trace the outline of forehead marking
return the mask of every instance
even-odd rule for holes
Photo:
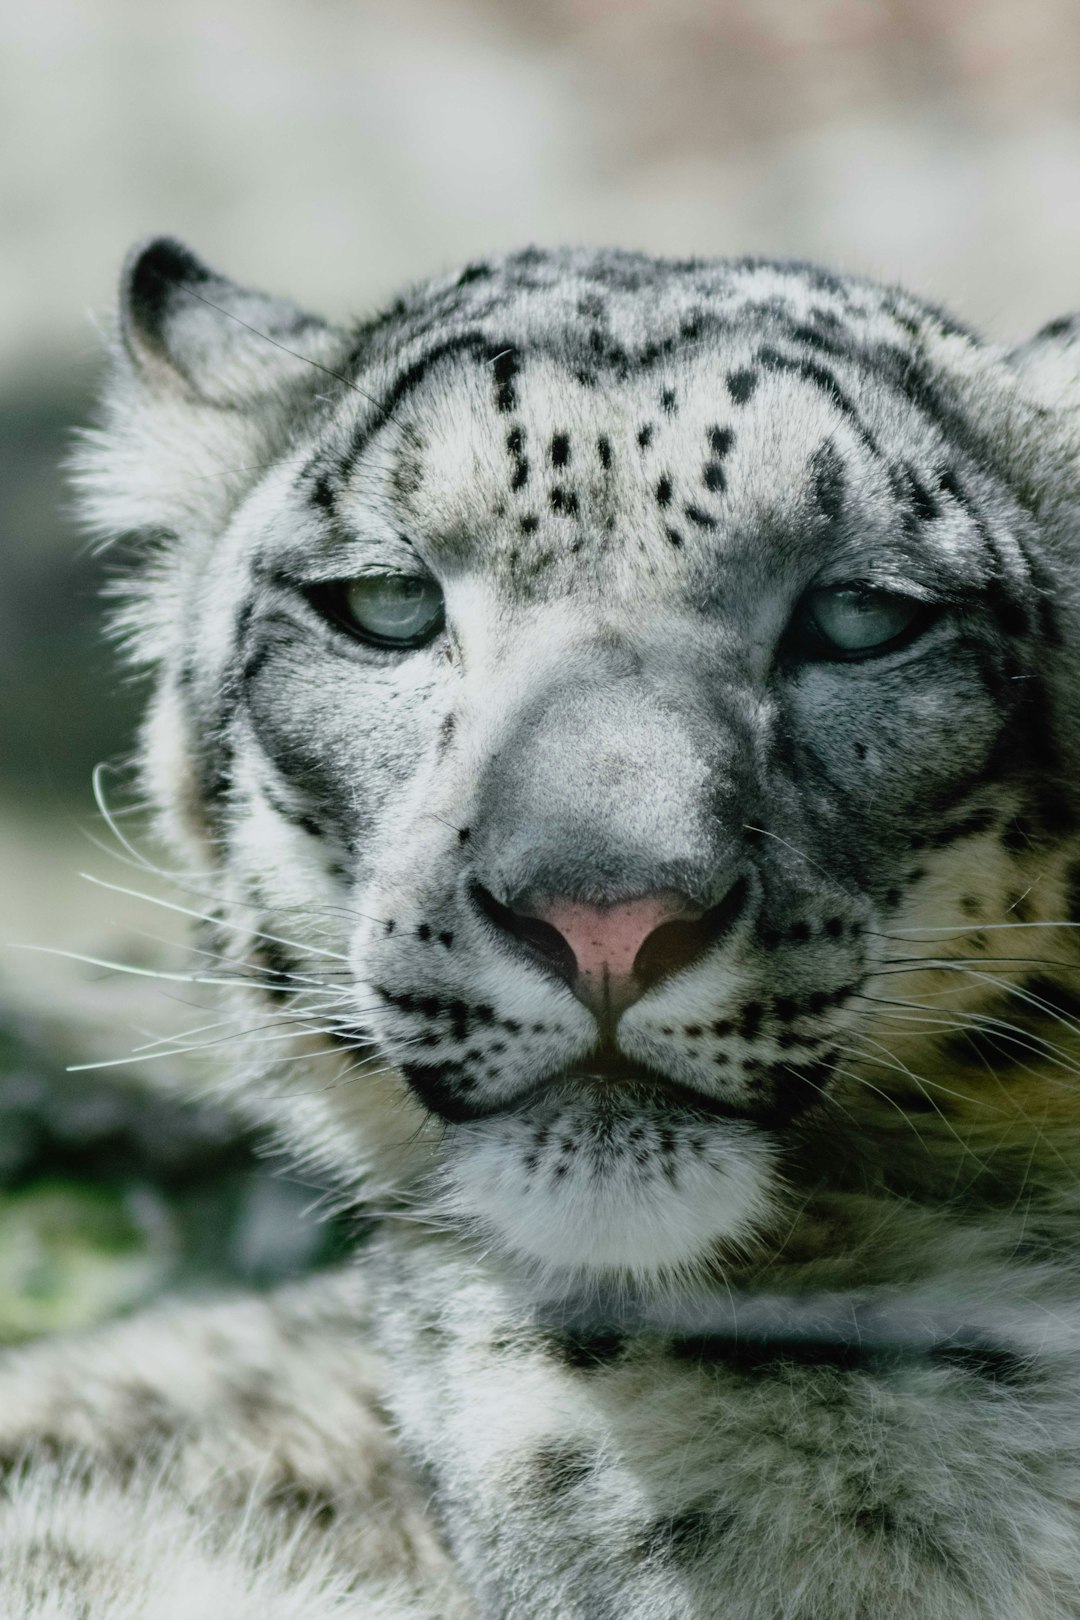
[[[843,460],[832,440],[827,438],[814,452],[810,459],[809,468],[814,499],[823,516],[834,523],[842,513],[846,490],[846,476]]]
[[[497,411],[501,413],[508,413],[515,409],[517,404],[517,394],[515,382],[519,369],[519,362],[516,349],[511,347],[496,355],[492,363],[493,375],[495,383],[495,403]]]
[[[744,405],[750,400],[756,388],[758,379],[756,372],[746,368],[742,368],[728,373],[726,380],[728,391],[733,402],[739,405]]]
[[[506,439],[506,447],[511,459],[512,466],[510,487],[512,491],[519,491],[528,481],[530,469],[528,457],[524,454],[525,443],[525,431],[519,422],[508,431]]]
[[[717,520],[696,505],[688,503],[683,508],[685,517],[696,526],[707,531],[715,530],[717,526]]]
[[[880,454],[875,438],[864,425],[851,399],[841,387],[835,375],[829,368],[808,359],[793,359],[766,345],[758,350],[758,357],[764,369],[771,373],[793,375],[824,393],[837,410],[846,417],[866,448],[876,454]]]

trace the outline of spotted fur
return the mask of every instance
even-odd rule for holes
[[[306,1620],[332,1613],[347,1568],[349,1613],[460,1612],[513,1620],[862,1620],[1064,1620],[1080,1616],[1080,1280],[1076,1277],[1078,812],[1077,347],[1068,321],[1014,351],[992,346],[909,294],[800,264],[530,250],[420,286],[365,326],[340,330],[218,277],[173,242],[156,242],[129,261],[105,423],[84,454],[83,499],[100,532],[141,535],[145,561],[119,620],[133,657],[154,673],[143,773],[167,834],[216,893],[205,944],[246,1038],[226,1081],[239,1105],[331,1169],[377,1227],[361,1261],[370,1294],[298,1345],[269,1318],[253,1329],[266,1468],[240,1467],[205,1543],[226,1590],[272,1590]],[[165,1523],[186,1506],[208,1439],[246,1458],[245,1353],[195,1337],[140,1413],[132,1364],[157,1343],[152,1319],[114,1337],[120,1372],[65,1382],[70,1350],[36,1353],[6,1373],[18,1445],[62,1454],[18,1469],[34,1515],[100,1477],[122,1504],[153,1465]],[[528,898],[553,894],[597,910],[653,893],[677,894],[697,921],[651,937],[639,996],[606,1020],[572,987],[562,944]],[[927,604],[916,634],[861,662],[817,655],[805,638],[808,594],[850,582]],[[446,620],[425,646],[395,651],[358,639],[342,618],[340,585],[374,572],[431,576],[443,590]],[[288,1557],[267,1560],[282,1462],[300,1431],[305,1464]],[[324,1534],[320,1507],[350,1499],[368,1519],[363,1545]],[[177,1613],[156,1590],[136,1613]],[[296,1387],[309,1353],[319,1387]]]

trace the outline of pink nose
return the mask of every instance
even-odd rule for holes
[[[684,898],[672,892],[659,892],[606,907],[594,907],[559,897],[529,907],[529,914],[556,929],[573,952],[578,971],[573,986],[575,994],[593,1010],[614,1017],[642,995],[647,985],[635,977],[634,966],[644,944],[657,929],[681,919],[696,919],[701,913],[688,905]]]

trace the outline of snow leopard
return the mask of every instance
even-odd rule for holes
[[[341,326],[228,280],[168,238],[128,258],[102,412],[78,468],[87,522],[137,556],[116,619],[127,657],[150,678],[140,780],[180,866],[174,903],[198,920],[194,980],[221,987],[221,1094],[334,1182],[365,1235],[348,1267],[268,1295],[168,1304],[90,1335],[23,1348],[0,1366],[0,1592],[11,1617],[318,1620],[1076,1620],[1080,1613],[1080,951],[1080,319],[1057,320],[1020,347],[991,342],[907,291],[797,261],[660,259],[639,252],[529,248],[428,280],[364,323]]]

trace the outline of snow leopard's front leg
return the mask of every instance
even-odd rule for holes
[[[471,1620],[472,1612],[427,1515],[425,1495],[404,1463],[381,1407],[382,1364],[366,1340],[366,1303],[359,1276],[321,1277],[273,1296],[161,1308],[94,1333],[10,1353],[0,1361],[0,1614],[11,1620]]]

